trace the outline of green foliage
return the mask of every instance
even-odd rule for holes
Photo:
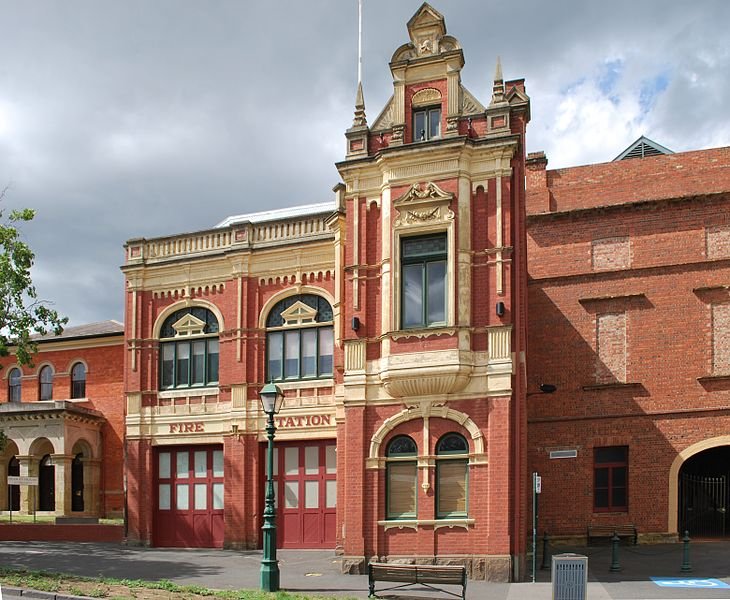
[[[0,453],[4,450],[8,440],[6,435],[3,430],[0,429]]]
[[[38,299],[36,290],[31,278],[30,272],[35,256],[29,245],[21,239],[19,226],[32,220],[36,213],[31,209],[12,210],[8,217],[4,219],[4,213],[0,209],[0,356],[7,356],[14,345],[18,364],[32,364],[32,356],[37,348],[30,337],[35,334],[44,335],[52,331],[57,335],[62,332],[67,319],[62,317],[44,301]],[[0,200],[4,199],[7,187],[0,192]]]

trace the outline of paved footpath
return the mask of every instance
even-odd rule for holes
[[[196,549],[168,549],[129,547],[113,544],[46,542],[1,542],[0,547],[0,566],[59,572],[78,575],[151,580],[166,579],[182,585],[196,585],[219,589],[258,588],[261,551],[243,551]],[[730,542],[693,543],[691,557],[693,572],[689,575],[681,575],[682,545],[620,546],[621,573],[609,573],[610,551],[609,547],[587,548],[556,548],[555,552],[574,551],[589,557],[588,600],[678,600],[708,598],[730,600]],[[281,588],[292,592],[365,598],[368,592],[367,577],[340,574],[338,558],[330,551],[280,550]],[[467,587],[467,600],[552,600],[552,590],[549,570],[540,570],[536,582],[505,584],[469,581]],[[396,595],[392,592],[383,592],[382,597],[411,599],[445,597],[420,589]],[[659,587],[650,577],[681,578],[680,585],[693,587]],[[697,587],[711,584],[700,579],[716,579],[712,588]]]

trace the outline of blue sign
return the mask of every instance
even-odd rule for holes
[[[730,589],[730,584],[724,582],[718,579],[706,578],[678,578],[650,577],[655,584],[662,587],[682,588],[701,589]]]

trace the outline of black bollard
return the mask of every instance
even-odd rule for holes
[[[611,539],[612,548],[611,557],[611,564],[609,570],[611,572],[617,572],[621,571],[621,567],[619,561],[618,552],[618,548],[620,539],[614,530],[613,535]]]
[[[680,569],[682,573],[687,573],[692,572],[692,568],[690,562],[689,550],[690,540],[689,534],[688,530],[685,530],[683,541],[683,560],[682,565]]]
[[[549,568],[548,561],[548,535],[546,530],[543,536],[542,559],[540,569],[545,570]]]

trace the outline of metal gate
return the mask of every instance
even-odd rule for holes
[[[730,524],[727,519],[730,496],[728,483],[730,476],[706,476],[690,474],[680,474],[680,534],[686,530],[693,536],[724,537],[730,533]]]

